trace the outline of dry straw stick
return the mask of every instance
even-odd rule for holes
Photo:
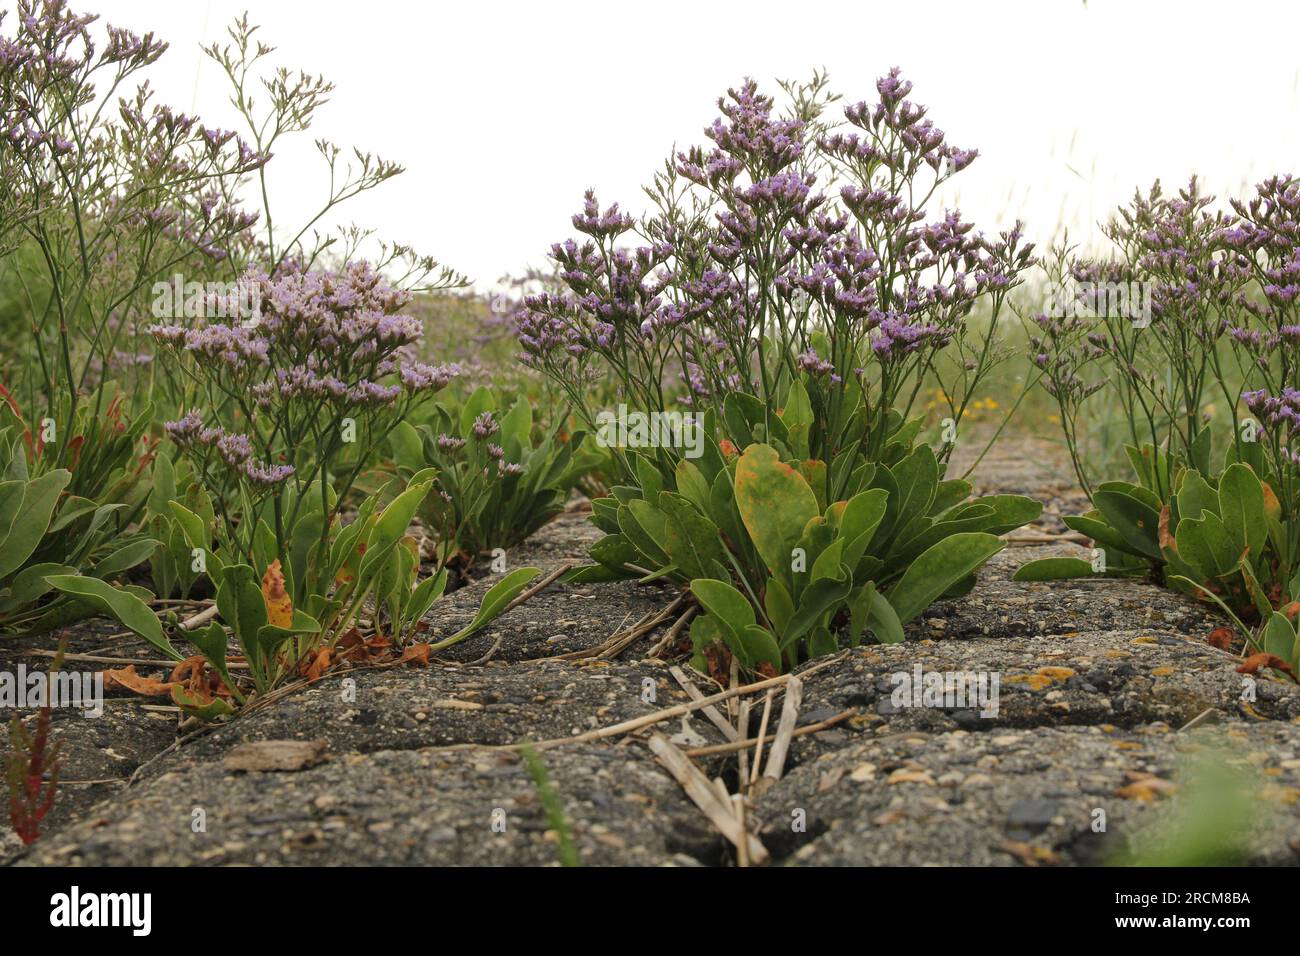
[[[750,699],[747,697],[742,699],[737,727],[737,738],[743,738],[749,733],[751,704]],[[738,792],[743,792],[749,775],[748,754],[747,749],[743,748],[738,751]]]
[[[738,851],[748,863],[762,865],[770,860],[770,855],[759,839],[745,829],[743,823],[733,812],[729,799],[719,795],[709,781],[680,750],[661,734],[656,732],[648,739],[648,745],[665,768],[679,783],[691,799],[720,833],[736,846]]]
[[[740,736],[735,729],[721,714],[714,706],[710,705],[701,709],[704,714],[723,734],[730,741],[737,740]],[[694,701],[703,700],[703,695],[695,686],[680,667],[674,666],[669,668],[671,675]]]
[[[574,736],[539,741],[532,744],[534,750],[551,749],[560,745],[586,743],[610,737],[629,734],[655,724],[691,713],[738,696],[781,687],[796,679],[793,674],[786,674],[720,692],[700,700],[678,705]],[[440,751],[479,750],[507,752],[519,750],[522,745],[516,744],[504,745],[455,744],[428,749]],[[825,658],[802,672],[801,677],[806,677],[843,659],[848,652]]]
[[[693,758],[746,750],[760,742],[766,743],[776,738],[774,734],[761,738],[754,738],[719,744],[702,746],[685,750],[686,755]],[[798,728],[791,734],[792,738],[825,730],[855,715],[855,709],[849,709],[824,720]]]
[[[772,705],[775,694],[775,688],[769,688],[765,697],[763,710],[753,760],[751,773],[748,781],[750,785],[756,782],[760,772],[762,760],[762,752],[765,741]]]
[[[743,794],[737,793],[731,798],[734,814],[743,833],[747,833],[748,827],[746,813],[746,802]],[[749,866],[748,839],[740,841],[737,845],[737,862],[739,867],[744,868]],[[742,709],[746,706],[748,702],[744,703]]]
[[[662,656],[664,652],[673,646],[681,633],[697,613],[699,609],[697,605],[692,605],[674,624],[665,635],[651,650],[647,656],[651,658],[657,658]]]
[[[651,632],[674,615],[686,600],[684,595],[679,597],[666,608],[648,622],[628,630],[622,638],[613,642],[598,653],[598,659],[612,659],[641,637]]]
[[[770,749],[765,769],[764,776],[774,781],[779,780],[782,775],[789,745],[794,732],[798,716],[798,710],[801,702],[802,682],[794,677],[787,685],[783,707],[776,734],[776,738]]]
[[[565,561],[559,566],[536,583],[519,594],[500,613],[504,614],[517,607],[547,587],[575,565],[575,561],[570,559]]]

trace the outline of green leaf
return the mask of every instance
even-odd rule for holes
[[[469,396],[462,408],[459,420],[460,436],[468,436],[477,417],[485,411],[493,411],[493,400],[490,390],[485,386],[481,386]]]
[[[177,492],[174,468],[170,460],[166,455],[159,451],[155,458],[151,472],[152,486],[148,499],[148,509],[151,514],[159,515],[164,514],[168,502],[175,498]]]
[[[740,656],[743,662],[752,669],[766,663],[779,672],[781,668],[781,656],[777,643],[772,634],[760,625],[754,624],[746,627],[739,633],[738,639],[741,650]]]
[[[268,617],[264,599],[253,568],[242,563],[222,567],[216,595],[216,602],[220,616],[232,629],[244,654],[259,680],[265,676],[258,653],[257,637],[260,629],[267,625]]]
[[[667,553],[663,546],[667,532],[667,516],[648,502],[639,499],[635,499],[626,505],[620,507],[618,511],[619,526],[622,532],[650,561],[650,570],[670,563]]]
[[[1129,549],[1158,561],[1163,558],[1158,542],[1159,512],[1147,502],[1139,499],[1134,493],[1115,489],[1095,491],[1093,501],[1110,526],[1118,532]]]
[[[158,619],[143,600],[131,593],[115,587],[100,579],[73,575],[51,575],[46,578],[47,583],[62,592],[73,596],[118,620],[121,624],[145,640],[173,661],[180,661],[185,659],[172,645],[164,633]]]
[[[188,638],[195,646],[214,669],[238,700],[243,701],[243,697],[229,673],[226,656],[227,638],[224,628],[218,622],[211,622],[207,628],[189,633]]]
[[[782,412],[781,419],[788,432],[790,446],[796,458],[805,459],[810,455],[809,444],[810,430],[814,422],[813,410],[805,387],[801,377],[792,383]]]
[[[747,599],[729,583],[712,579],[696,579],[691,581],[690,589],[705,610],[716,617],[725,630],[738,641],[740,632],[745,628],[756,623],[754,610]]]
[[[862,556],[868,549],[887,511],[889,493],[885,489],[877,488],[861,492],[848,501],[840,517],[839,526],[840,539],[845,542],[841,560],[851,568],[856,567]]]
[[[769,577],[763,592],[764,608],[768,618],[778,633],[782,633],[795,613],[795,608],[791,595],[779,578]]]
[[[394,462],[400,467],[416,471],[424,467],[425,461],[420,433],[407,421],[398,421],[389,437],[389,443],[392,450]]]
[[[24,480],[10,480],[0,482],[0,550],[12,525],[22,507],[28,483]]]
[[[690,460],[683,459],[676,464],[675,477],[677,491],[694,505],[702,514],[709,514],[711,489],[709,484],[701,471]]]
[[[716,618],[707,614],[695,616],[689,630],[693,653],[692,658],[692,666],[702,672],[707,672],[707,660],[705,652],[710,648],[717,645],[725,645],[726,639]]]
[[[950,479],[939,482],[929,512],[930,516],[936,516],[964,501],[972,493],[973,487],[970,482],[959,479]]]
[[[508,454],[517,455],[522,451],[530,449],[532,444],[531,435],[533,421],[531,404],[521,395],[501,421],[501,445]],[[510,460],[516,460],[512,456]]]
[[[880,643],[887,644],[901,643],[904,639],[903,625],[893,607],[885,596],[872,587],[869,596],[865,626],[876,638]]]
[[[808,637],[807,644],[809,657],[814,658],[834,654],[838,649],[838,643],[836,638],[827,627],[815,627]]]
[[[94,577],[106,579],[136,566],[147,559],[160,545],[159,541],[152,539],[139,539],[123,546],[96,564],[89,574]]]
[[[780,645],[783,651],[788,648],[812,628],[821,616],[843,602],[852,591],[852,583],[846,572],[842,579],[824,578],[815,581],[804,590],[800,598],[798,609],[781,633]]]
[[[408,488],[390,503],[378,517],[368,537],[366,550],[362,558],[358,573],[358,587],[363,590],[370,584],[383,562],[387,560],[393,549],[406,533],[420,503],[429,492],[431,486],[426,482]]]
[[[642,496],[646,501],[656,501],[663,488],[663,479],[656,466],[642,455],[636,454],[634,457],[637,480],[641,490]]]
[[[746,449],[737,463],[735,478],[735,499],[740,516],[760,556],[772,574],[788,581],[791,573],[791,557],[809,521],[819,515],[815,494],[799,472],[781,460],[776,450],[769,445],[755,444]]]
[[[1224,527],[1234,542],[1238,553],[1247,550],[1252,558],[1260,557],[1267,541],[1268,527],[1265,513],[1263,488],[1258,478],[1248,465],[1237,463],[1226,469],[1219,481],[1219,513],[1222,518]]]
[[[57,469],[29,482],[21,504],[21,510],[15,516],[7,536],[0,546],[0,580],[4,579],[21,567],[38,547],[47,529],[60,495],[72,477],[70,471]]]
[[[1273,612],[1264,628],[1259,641],[1259,648],[1267,653],[1275,655],[1289,664],[1293,664],[1296,639],[1296,630],[1285,616],[1277,612]]]
[[[196,514],[177,502],[171,501],[167,503],[168,509],[181,529],[186,540],[191,548],[205,548],[209,546],[209,540],[203,520]]]
[[[78,571],[75,567],[53,563],[42,563],[28,566],[14,576],[9,586],[0,591],[0,613],[11,610],[21,609],[34,604],[54,587],[46,579],[52,575],[76,575]]]
[[[448,570],[444,568],[435,575],[430,576],[416,586],[413,591],[405,610],[405,622],[409,628],[422,620],[434,602],[440,597],[444,590],[448,579]]]
[[[1091,562],[1078,558],[1068,557],[1050,557],[1030,561],[1020,567],[1012,578],[1017,582],[1046,582],[1091,577],[1094,573]]]
[[[1199,518],[1204,510],[1220,516],[1219,495],[1197,471],[1192,470],[1184,473],[1181,486],[1177,495],[1178,510],[1180,518]]]
[[[1213,579],[1232,572],[1239,565],[1241,556],[1222,520],[1211,512],[1205,511],[1200,518],[1183,518],[1179,523],[1175,538],[1179,556],[1207,579]]]
[[[995,535],[981,533],[960,533],[947,538],[928,549],[917,558],[890,591],[888,597],[901,622],[906,623],[918,615],[953,585],[980,567],[1006,545]]]
[[[507,574],[484,595],[478,611],[471,623],[450,637],[433,645],[432,649],[442,649],[465,639],[479,630],[504,611],[505,607],[535,578],[541,573],[539,568],[526,567],[517,569]]]
[[[685,497],[664,491],[659,496],[660,509],[666,516],[664,547],[670,560],[688,578],[701,578],[725,575],[727,559],[716,526],[696,510]]]
[[[932,449],[923,443],[890,470],[899,491],[895,527],[902,528],[915,517],[924,515],[928,512],[938,488],[938,464]]]
[[[982,496],[971,503],[992,507],[996,516],[994,522],[984,530],[991,534],[1002,535],[1031,523],[1041,515],[1044,506],[1040,501],[1026,496],[1007,494]]]

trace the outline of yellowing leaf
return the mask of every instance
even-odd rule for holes
[[[361,560],[368,546],[364,541],[359,544],[340,569],[335,578],[335,584],[342,585],[355,581]]]
[[[267,612],[268,624],[283,628],[292,628],[293,616],[293,607],[291,599],[285,589],[285,581],[278,558],[270,564],[262,579],[261,588]]]

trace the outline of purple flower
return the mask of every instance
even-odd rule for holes
[[[243,475],[255,487],[262,489],[270,489],[280,485],[295,473],[295,469],[288,465],[269,465],[251,458],[243,464]]]

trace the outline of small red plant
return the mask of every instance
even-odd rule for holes
[[[34,730],[29,730],[17,713],[11,719],[9,733],[11,752],[5,755],[6,776],[9,795],[10,819],[14,829],[25,846],[38,840],[40,823],[52,808],[56,796],[61,762],[60,755],[61,741],[51,741],[50,732],[52,704],[48,693],[45,703],[36,714]],[[61,668],[66,641],[65,637],[50,669],[51,678]]]

